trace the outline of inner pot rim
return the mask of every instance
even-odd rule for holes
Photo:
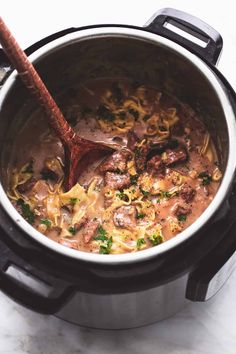
[[[10,201],[5,192],[0,182],[0,204],[14,222],[19,227],[37,242],[59,254],[83,261],[104,264],[109,264],[130,263],[148,260],[154,257],[162,254],[176,247],[186,241],[207,223],[221,205],[229,190],[236,168],[236,159],[233,158],[236,150],[236,125],[234,113],[231,106],[228,98],[221,84],[214,73],[210,69],[202,60],[184,48],[172,41],[160,36],[141,29],[136,29],[125,27],[107,27],[98,27],[87,29],[70,34],[55,40],[34,52],[29,58],[32,62],[36,62],[44,56],[50,54],[50,51],[57,50],[61,47],[76,42],[97,38],[112,37],[128,38],[148,42],[152,44],[163,46],[188,59],[204,76],[211,86],[220,101],[227,125],[229,141],[229,151],[226,169],[220,186],[214,198],[208,207],[192,225],[171,239],[158,246],[137,252],[124,254],[108,255],[104,255],[75,250],[66,247],[48,238],[39,232],[32,226],[19,214]],[[0,111],[4,103],[5,98],[14,84],[18,75],[14,70],[3,86],[0,92]]]

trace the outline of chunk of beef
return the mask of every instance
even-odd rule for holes
[[[174,214],[178,217],[182,216],[186,216],[191,213],[191,209],[178,204],[179,205],[176,205],[174,212]]]
[[[166,166],[172,166],[177,164],[180,163],[186,162],[186,161],[188,157],[186,150],[183,146],[179,146],[178,148],[174,149],[167,149],[163,158],[163,160]]]
[[[59,239],[58,243],[62,244],[62,245],[67,247],[70,248],[74,249],[78,249],[78,242],[74,240],[64,239],[66,238],[62,238],[60,239]]]
[[[120,174],[112,172],[107,172],[105,175],[105,185],[110,187],[112,189],[121,189],[129,187],[130,183],[131,185],[130,175],[128,174]]]
[[[155,141],[155,139],[152,139],[150,145],[150,156],[153,156],[157,154],[161,154],[163,152],[167,149],[174,149],[178,147],[179,143],[177,139],[170,139],[159,141],[160,140]]]
[[[150,148],[148,144],[143,144],[142,146],[136,147],[135,152],[135,156],[134,161],[135,159],[135,165],[136,169],[139,173],[144,171],[146,167],[147,158]]]
[[[21,193],[22,193],[22,194],[27,192],[31,190],[34,186],[36,184],[37,180],[35,177],[32,177],[24,183],[17,186],[17,190]]]
[[[126,205],[128,206],[122,206],[116,209],[114,213],[113,220],[113,221],[116,227],[117,226],[123,228],[132,229],[136,226],[137,220],[136,215],[137,217],[137,212],[136,207],[131,205]]]
[[[160,156],[158,155],[154,155],[147,163],[147,171],[152,174],[157,175],[160,177],[164,177],[165,173],[165,166]]]
[[[129,150],[134,151],[136,147],[136,145],[139,141],[139,139],[137,135],[132,131],[130,130],[127,135],[127,145],[128,149],[131,149]]]
[[[74,224],[74,228],[77,230],[79,230],[82,226],[86,225],[85,224],[88,220],[88,218],[84,215],[78,222]]]
[[[187,203],[191,203],[193,200],[196,193],[196,190],[189,185],[188,184],[184,184],[184,185],[180,192],[180,195],[185,202]]]
[[[99,167],[99,171],[103,173],[108,172],[106,171],[114,172],[118,172],[116,171],[123,172],[126,170],[127,165],[127,161],[130,156],[131,153],[127,150],[123,149],[122,150],[114,152],[112,155],[108,157],[103,161]]]
[[[89,243],[90,241],[95,235],[99,226],[99,221],[97,220],[88,220],[84,225],[81,236],[83,237],[85,243]]]

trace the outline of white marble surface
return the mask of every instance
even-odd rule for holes
[[[194,303],[172,318],[157,324],[138,329],[123,331],[106,331],[83,329],[49,316],[42,316],[25,309],[15,303],[0,292],[0,353],[19,354],[27,353],[34,354],[114,354],[118,353],[157,354],[173,353],[178,354],[236,354],[236,273],[234,273],[219,294],[209,302],[204,304]],[[123,23],[139,25],[143,25],[156,10],[165,7],[173,7],[194,14],[209,23],[221,33],[224,39],[224,51],[218,66],[236,90],[236,52],[235,1],[222,1],[218,2],[208,1],[179,0],[167,1],[158,0],[134,1],[130,0],[110,1],[105,0],[95,1],[67,1],[1,0],[1,14],[14,33],[21,45],[25,47],[53,32],[67,27],[98,23]]]

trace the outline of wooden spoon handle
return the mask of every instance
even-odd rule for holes
[[[18,72],[23,82],[33,96],[34,96],[41,106],[46,114],[52,127],[55,131],[57,135],[65,145],[70,144],[71,140],[76,134],[67,122],[59,108],[49,92],[32,64],[31,64],[23,50],[20,47],[4,22],[0,16],[0,42],[9,59],[11,63],[15,68]]]

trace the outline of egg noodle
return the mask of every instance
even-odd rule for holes
[[[99,252],[105,241],[109,248],[109,253],[115,253],[134,252],[166,241],[159,209],[164,209],[171,199],[175,200],[187,184],[196,179],[201,180],[194,168],[187,173],[169,168],[165,178],[151,174],[146,171],[138,172],[134,156],[128,160],[126,173],[130,176],[131,182],[129,186],[124,188],[113,188],[105,184],[101,175],[97,175],[91,179],[89,185],[85,186],[78,183],[65,193],[63,186],[64,178],[64,167],[57,156],[46,162],[52,171],[59,171],[57,181],[39,177],[27,192],[21,189],[34,178],[33,162],[29,161],[18,170],[15,168],[12,173],[11,184],[8,195],[11,200],[25,218],[30,222],[41,232],[47,235],[52,230],[56,231],[57,239],[73,240],[77,231],[76,226],[81,224],[85,217],[100,221],[100,237],[93,237],[90,242],[91,248],[94,252]],[[123,87],[124,98],[121,103],[115,98],[113,90],[107,89],[101,99],[97,120],[99,127],[103,132],[115,135],[123,134],[133,130],[137,125],[143,127],[143,138],[136,145],[136,150],[148,143],[153,137],[160,142],[170,138],[172,128],[181,121],[177,108],[173,106],[163,108],[160,104],[162,93],[152,90],[152,104],[150,104],[147,87],[140,85],[132,92]],[[136,227],[127,226],[120,227],[113,223],[114,213],[124,206],[134,206],[136,211]],[[210,135],[206,132],[202,144],[198,146],[198,151],[201,156],[205,156],[210,162],[214,161],[216,153]],[[169,214],[166,218],[170,229],[173,234],[180,232],[184,226],[185,215],[180,221],[176,216]],[[219,168],[215,167],[212,176],[213,181],[219,181],[222,176]],[[167,155],[163,152],[161,156],[164,163]]]

